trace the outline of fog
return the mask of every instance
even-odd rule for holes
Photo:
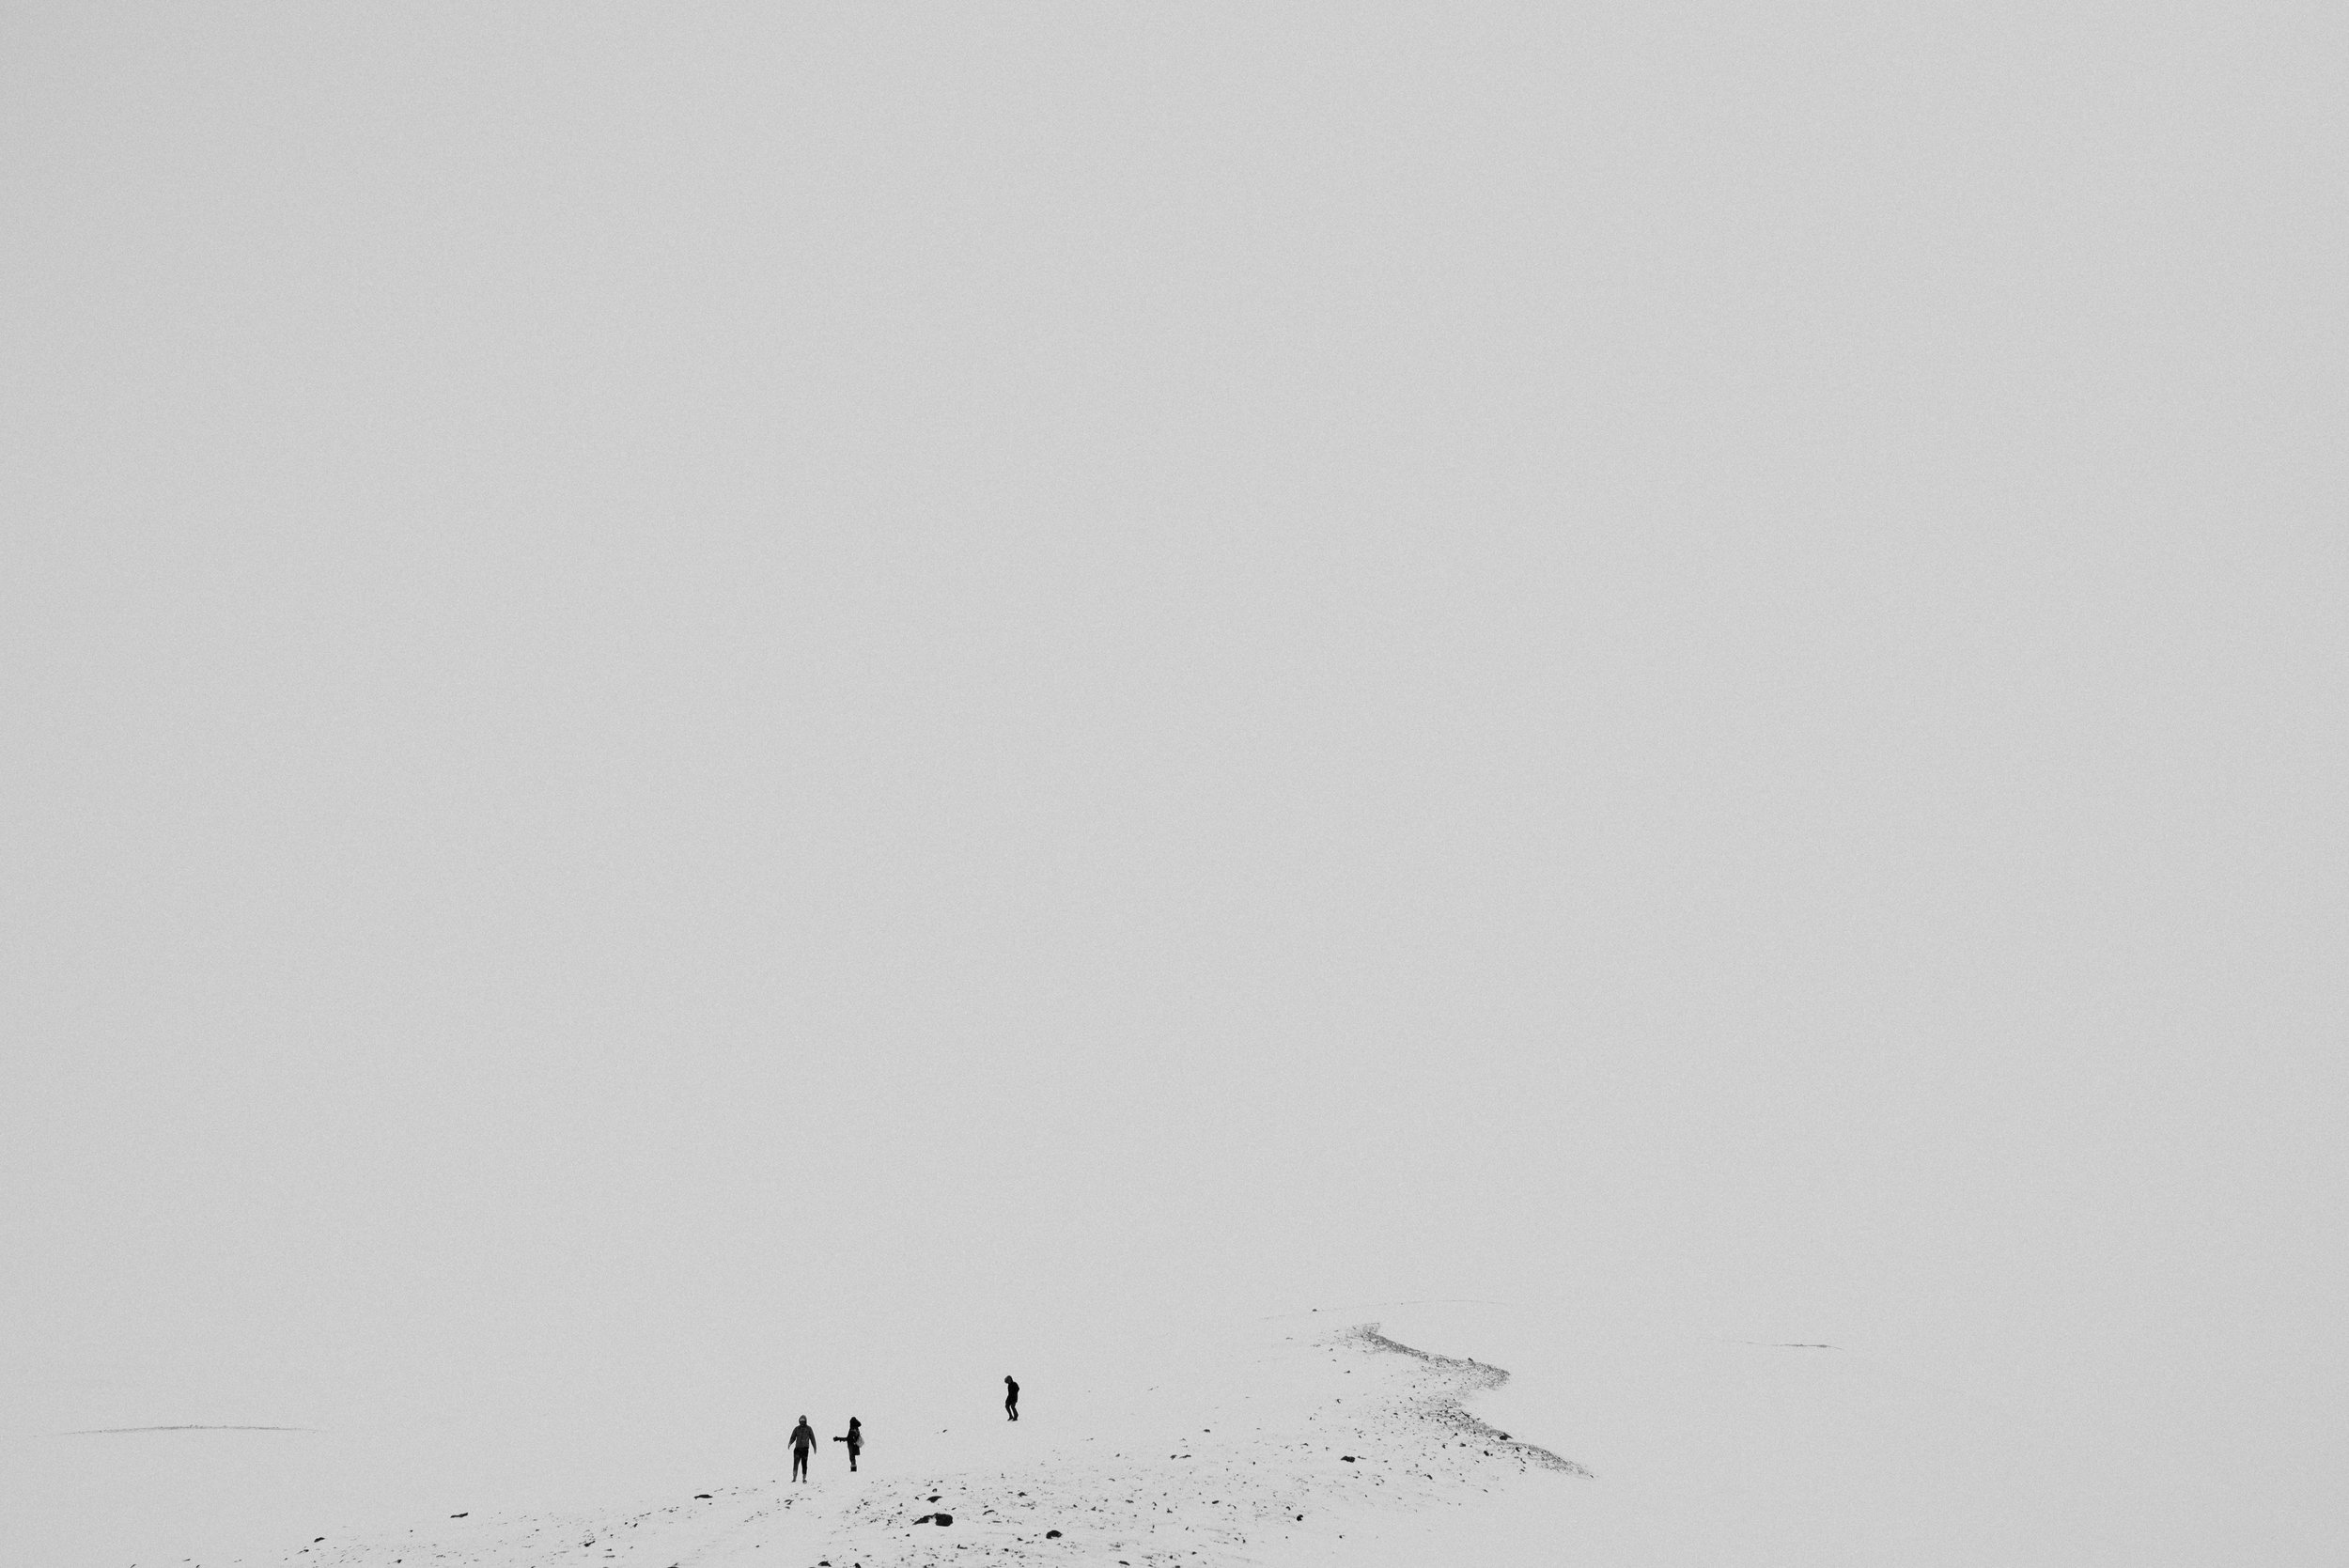
[[[2115,1562],[2317,1561],[2341,1541],[2344,1017],[2343,238],[2338,13],[2312,6],[1133,8],[13,7],[0,25],[0,745],[1,1466],[51,1476],[67,1430],[194,1422],[488,1433],[467,1453],[774,1444],[839,1356],[997,1380],[1107,1324],[1429,1296],[1561,1304],[1680,1332],[1855,1344],[2029,1411],[2057,1444],[2160,1479],[2108,1531]]]

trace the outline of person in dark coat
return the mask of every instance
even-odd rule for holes
[[[852,1474],[858,1470],[858,1457],[863,1445],[863,1440],[859,1419],[852,1417],[848,1422],[848,1430],[845,1436],[835,1436],[833,1440],[846,1444]]]
[[[805,1481],[810,1454],[817,1441],[816,1436],[803,1414],[790,1436],[789,1442],[792,1452],[792,1478],[795,1482]]]
[[[1008,1420],[1016,1421],[1019,1418],[1018,1403],[1019,1389],[1016,1381],[1007,1374],[1003,1380],[1007,1389],[1004,1404]]]

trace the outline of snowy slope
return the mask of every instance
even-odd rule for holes
[[[514,1409],[484,1410],[480,1429],[442,1447],[432,1432],[123,1434],[15,1446],[52,1467],[11,1467],[19,1523],[48,1510],[45,1536],[20,1537],[24,1560],[52,1568],[286,1564],[290,1568],[536,1568],[762,1564],[844,1568],[989,1560],[1103,1565],[1591,1562],[1626,1568],[1969,1563],[2070,1568],[2131,1561],[2180,1470],[2136,1434],[2086,1443],[2026,1411],[1854,1347],[1676,1332],[1551,1310],[1461,1302],[1384,1302],[1157,1331],[1133,1322],[1020,1363],[1024,1419],[1007,1423],[992,1405],[996,1366],[934,1336],[921,1350],[823,1371],[806,1410],[825,1436],[860,1413],[870,1441],[859,1474],[826,1442],[805,1484],[786,1481],[780,1441],[797,1404],[754,1436],[715,1432],[697,1449],[675,1428],[608,1418],[572,1435],[514,1421]]]
[[[489,1511],[298,1545],[281,1560],[306,1568],[366,1568],[430,1562],[462,1568],[612,1563],[679,1568],[775,1562],[851,1568],[987,1560],[1154,1565],[1228,1561],[1317,1563],[1369,1560],[1423,1550],[1423,1520],[1468,1516],[1482,1534],[1590,1480],[1575,1462],[1495,1429],[1473,1414],[1472,1402],[1506,1380],[1497,1368],[1422,1352],[1382,1337],[1369,1325],[1318,1327],[1291,1320],[1153,1346],[1115,1380],[1075,1390],[1060,1408],[1032,1393],[1025,1420],[926,1436],[924,1467],[893,1463],[889,1436],[878,1433],[861,1473],[849,1475],[836,1448],[820,1455],[811,1483],[762,1480],[613,1510],[535,1515]]]

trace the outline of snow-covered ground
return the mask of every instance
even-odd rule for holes
[[[1030,1374],[1022,1420],[976,1419],[905,1428],[890,1416],[865,1418],[871,1443],[855,1475],[838,1446],[825,1444],[805,1484],[770,1474],[724,1476],[696,1491],[614,1498],[608,1505],[529,1511],[481,1498],[458,1511],[381,1505],[376,1518],[324,1526],[309,1539],[218,1543],[218,1556],[168,1553],[167,1561],[360,1565],[748,1564],[906,1564],[990,1560],[1149,1565],[1244,1560],[1309,1563],[1417,1560],[1430,1531],[1474,1534],[1509,1560],[1537,1560],[1523,1528],[1591,1481],[1573,1460],[1482,1421],[1475,1408],[1508,1374],[1485,1363],[1433,1354],[1382,1337],[1373,1325],[1311,1314],[1153,1337],[1071,1385]]]
[[[877,1363],[870,1404],[806,1412],[827,1438],[859,1413],[870,1437],[860,1472],[828,1441],[804,1484],[784,1476],[781,1416],[765,1442],[703,1457],[699,1476],[643,1447],[632,1480],[617,1449],[568,1475],[561,1443],[518,1432],[509,1447],[541,1458],[504,1472],[461,1460],[443,1467],[387,1434],[374,1447],[304,1432],[95,1434],[46,1447],[83,1474],[51,1497],[86,1516],[53,1512],[45,1563],[489,1568],[764,1566],[857,1568],[988,1560],[1166,1568],[1187,1563],[1797,1564],[2095,1562],[2129,1500],[2097,1455],[2064,1451],[2024,1415],[1845,1348],[1650,1332],[1484,1302],[1414,1302],[1325,1310],[1079,1341],[1022,1374],[1024,1418],[1014,1424],[991,1408],[992,1366],[957,1380],[903,1357],[894,1384]],[[288,1504],[315,1510],[298,1526]]]

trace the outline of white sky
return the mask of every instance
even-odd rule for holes
[[[1214,1311],[1425,1293],[1596,1301],[1653,1321],[1871,1344],[2038,1400],[2079,1435],[2194,1433],[2152,1561],[2314,1561],[2341,1530],[2345,841],[2343,21],[2322,6],[1581,7],[10,7],[0,22],[0,1374],[18,1429],[305,1416],[501,1383],[518,1403],[601,1379],[686,1403],[787,1360],[792,1324],[955,1312],[1012,1337],[1146,1302]]]

